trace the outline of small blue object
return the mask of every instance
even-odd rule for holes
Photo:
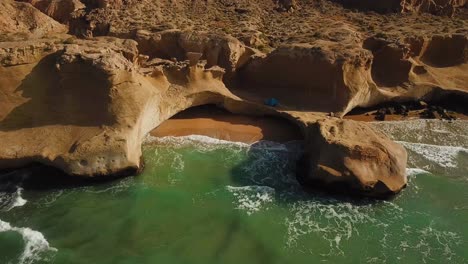
[[[271,106],[272,107],[276,107],[279,103],[280,102],[276,99],[274,98],[270,98],[264,101],[265,105]]]

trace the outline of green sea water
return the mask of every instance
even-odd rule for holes
[[[391,202],[333,196],[322,193],[305,193],[294,178],[296,161],[301,151],[300,141],[286,144],[263,142],[252,145],[225,142],[197,136],[191,137],[158,139],[147,143],[143,149],[147,167],[142,175],[90,186],[36,189],[21,188],[21,181],[16,189],[0,192],[0,263],[121,263],[125,264],[150,263],[414,263],[468,263],[468,122],[413,121],[380,123],[374,125],[402,143],[409,151],[409,186]]]

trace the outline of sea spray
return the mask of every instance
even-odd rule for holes
[[[468,130],[468,121],[464,120],[449,121],[431,120],[411,120],[407,121],[372,122],[371,125],[380,130],[395,140],[406,148],[408,152],[408,166],[414,168],[418,168],[434,174],[440,174],[452,178],[457,178],[468,181],[468,164],[467,160],[468,154],[468,136],[466,133]]]
[[[245,186],[239,187],[231,186],[227,186],[226,189],[234,195],[235,199],[236,209],[242,210],[246,212],[250,215],[261,210],[266,210],[268,204],[274,202],[275,189],[267,186]]]
[[[465,263],[466,233],[463,228],[463,217],[466,213],[466,196],[456,194],[465,190],[466,182],[453,184],[453,180],[412,165],[407,171],[410,184],[395,199],[388,201],[331,196],[321,192],[305,192],[295,178],[295,165],[301,150],[300,145],[259,142],[253,144],[235,143],[197,136],[189,137],[156,139],[144,145],[146,168],[142,175],[102,185],[64,190],[47,199],[28,198],[30,205],[13,210],[18,217],[28,216],[28,222],[36,226],[55,225],[48,231],[56,240],[51,241],[59,250],[54,263],[67,263],[77,259],[92,259],[102,264],[110,259],[131,263],[140,263],[143,256],[150,263],[161,262],[160,255],[189,263],[195,258],[209,263],[215,252],[222,252],[219,262],[249,260],[253,263],[287,260],[292,263],[317,262],[341,263],[345,262],[376,263],[442,263],[448,259],[452,263]],[[457,166],[462,165],[465,157],[462,151],[457,158]],[[10,223],[15,223],[15,216],[4,213]],[[90,248],[111,252],[102,256]],[[72,241],[86,241],[86,245],[73,245]],[[70,250],[60,250],[64,244],[71,245]],[[105,239],[96,239],[93,230],[99,230],[99,237]],[[68,233],[66,237],[61,237],[65,229]],[[410,158],[416,154],[410,150]],[[427,142],[413,142],[431,145]]]
[[[369,123],[395,140],[407,142],[422,143],[433,145],[461,147],[468,148],[468,121],[466,120],[445,121],[437,120],[412,120],[408,121],[395,121],[375,122]]]
[[[301,153],[300,145],[269,142],[259,142],[251,145],[242,143],[236,143],[208,138],[201,136],[188,136],[190,137],[153,139],[151,142],[165,145],[170,144],[172,149],[163,151],[171,151],[182,148],[193,148],[196,153],[207,153],[216,149],[227,149],[234,155],[244,155],[248,158],[248,162],[238,164],[237,172],[243,180],[244,186],[226,186],[226,190],[233,196],[233,205],[235,209],[245,212],[249,216],[268,213],[269,209],[281,204],[285,205],[284,209],[287,213],[284,222],[287,232],[285,238],[285,246],[287,250],[310,252],[325,257],[350,255],[344,248],[355,239],[371,236],[381,241],[378,258],[370,257],[365,258],[365,262],[372,263],[390,263],[395,260],[392,256],[399,250],[407,250],[419,255],[422,260],[427,261],[436,254],[449,258],[454,258],[453,247],[458,246],[461,240],[458,234],[441,229],[428,223],[417,228],[409,229],[401,223],[415,212],[407,211],[397,204],[398,200],[403,199],[407,189],[395,202],[391,201],[376,202],[368,199],[356,200],[349,198],[336,199],[324,194],[312,194],[304,192],[296,179],[294,174],[296,162]],[[307,247],[302,241],[312,236],[329,244],[327,251]],[[416,176],[430,173],[422,168],[410,168],[406,170],[411,183]],[[431,239],[437,239],[441,243],[431,248],[432,252],[421,250],[420,245]],[[221,159],[229,166],[235,165],[227,153]],[[172,162],[183,160],[183,156],[172,153]],[[368,234],[361,231],[363,225],[374,232]],[[449,147],[444,149],[454,150],[453,157],[460,148],[454,147]],[[408,187],[417,193],[419,186],[413,185]],[[173,172],[179,172],[181,166],[174,166]],[[167,156],[168,153],[163,153],[158,150],[159,156]],[[399,248],[392,248],[394,244],[399,244]],[[406,241],[402,245],[399,241]]]
[[[23,206],[28,202],[22,196],[23,190],[24,189],[20,187],[16,187],[16,191],[12,192],[0,192],[0,211],[9,211],[13,209],[14,208]]]
[[[25,205],[27,201],[22,196],[23,188],[19,187],[18,187],[16,192],[15,193],[15,197],[14,201],[11,206],[9,210],[10,210],[16,207],[20,207]]]
[[[412,151],[417,155],[413,155],[409,158],[411,162],[415,163],[419,162],[417,158],[421,159],[425,159],[434,165],[434,163],[441,167],[448,168],[458,168],[457,158],[459,154],[463,153],[468,154],[468,148],[461,147],[445,146],[434,145],[419,143],[415,143],[400,141],[396,141],[403,145],[406,149]]]
[[[45,258],[43,254],[48,251],[57,251],[57,249],[50,247],[49,243],[45,238],[42,233],[39,232],[26,227],[26,228],[15,227],[11,225],[7,222],[0,220],[0,232],[15,232],[19,233],[22,237],[24,241],[25,245],[24,249],[21,255],[18,260],[18,264],[30,264]]]

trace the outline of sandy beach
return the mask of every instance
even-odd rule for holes
[[[161,124],[160,126],[153,130],[150,134],[155,137],[174,136],[202,135],[224,140],[248,143],[252,143],[261,140],[266,140],[280,142],[284,142],[303,139],[300,129],[296,126],[286,120],[272,117],[258,117],[233,114],[213,106],[204,106],[202,107],[196,107],[182,112]]]

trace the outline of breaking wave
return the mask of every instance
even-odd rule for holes
[[[234,195],[235,199],[236,209],[242,210],[246,212],[250,215],[261,210],[265,210],[269,207],[266,206],[274,201],[275,189],[267,186],[245,186],[239,187],[231,186],[227,186],[226,189]]]
[[[56,251],[58,250],[50,246],[48,242],[43,235],[43,234],[37,231],[27,228],[14,227],[7,222],[0,220],[0,232],[15,232],[19,233],[22,237],[25,244],[24,250],[18,260],[18,263],[23,264],[28,264],[33,263],[37,261],[44,260],[48,260],[44,253],[50,251]]]
[[[432,164],[444,168],[455,168],[459,167],[458,160],[459,155],[468,154],[468,148],[461,147],[445,146],[434,145],[419,143],[415,143],[400,141],[396,141],[401,144],[408,150],[412,152],[409,158],[409,162],[413,165],[420,166],[424,169],[430,169]],[[426,160],[426,162],[422,161]]]
[[[434,174],[438,174],[453,178],[460,178],[468,182],[468,176],[466,172],[468,171],[468,121],[464,120],[449,121],[435,120],[414,120],[410,121],[376,122],[370,123],[376,128],[380,130],[405,147],[408,152],[408,166],[421,169],[430,172]]]
[[[9,211],[16,207],[20,207],[25,205],[28,202],[22,196],[23,188],[19,187],[16,187],[16,191],[12,192],[0,192],[0,211]]]
[[[468,121],[464,120],[447,121],[439,120],[412,120],[410,121],[396,121],[372,122],[371,125],[380,130],[395,140],[407,142],[422,143],[432,145],[448,146],[468,148]]]
[[[448,260],[459,261],[461,257],[454,252],[463,240],[459,234],[443,229],[429,220],[416,226],[404,224],[416,214],[428,219],[424,212],[416,212],[401,207],[397,201],[418,194],[418,185],[412,184],[413,178],[429,174],[433,171],[417,162],[410,161],[411,168],[407,169],[410,183],[410,187],[394,201],[355,200],[346,198],[337,199],[324,194],[312,194],[304,192],[295,177],[296,162],[301,153],[301,144],[294,143],[284,144],[269,142],[261,142],[253,144],[236,143],[199,136],[180,137],[172,137],[150,140],[159,144],[170,144],[171,148],[161,148],[157,150],[159,162],[173,165],[172,173],[183,175],[184,161],[182,154],[176,152],[166,153],[175,149],[189,148],[198,153],[205,153],[222,148],[229,148],[229,152],[223,152],[221,159],[227,167],[237,167],[232,173],[244,183],[240,186],[227,185],[224,189],[232,195],[233,207],[251,217],[260,214],[266,214],[273,208],[284,210],[287,217],[274,221],[282,221],[286,231],[284,242],[286,250],[299,251],[321,256],[325,259],[329,257],[344,257],[356,239],[379,241],[376,252],[380,252],[378,256],[372,255],[363,260],[368,263],[393,263],[399,260],[397,256],[403,251],[410,252],[424,263],[441,256]],[[458,166],[455,156],[466,149],[459,147],[434,146],[422,143],[401,142],[410,152],[410,160],[420,153],[428,158],[427,163],[439,163],[451,168]],[[302,242],[311,237],[328,244],[327,248],[320,247],[314,248]],[[242,162],[238,156],[247,157],[248,162]],[[428,246],[431,241],[437,241],[436,245]]]

